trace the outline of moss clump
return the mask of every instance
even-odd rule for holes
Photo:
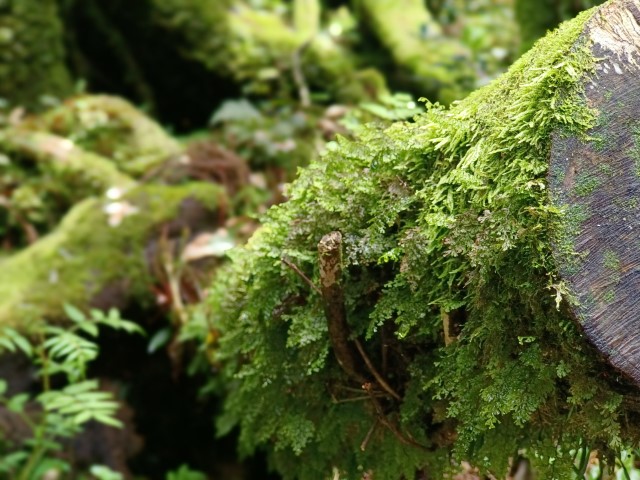
[[[582,80],[596,65],[588,46],[578,41],[588,12],[546,37],[499,79],[448,110],[433,104],[413,122],[363,128],[356,142],[343,140],[330,144],[326,155],[302,172],[289,191],[289,202],[271,209],[262,228],[233,257],[233,264],[219,276],[211,294],[211,313],[202,335],[211,327],[223,331],[214,359],[223,362],[227,379],[225,413],[219,421],[221,433],[239,426],[241,453],[267,449],[273,466],[286,478],[314,479],[328,477],[333,467],[351,479],[371,470],[377,478],[413,478],[415,471],[425,467],[435,479],[454,462],[467,459],[501,479],[506,473],[508,458],[520,450],[529,456],[541,478],[570,479],[573,459],[570,450],[582,444],[608,453],[634,438],[634,428],[626,423],[620,397],[599,373],[603,367],[570,318],[550,246],[561,212],[552,205],[545,188],[552,131],[582,136],[595,124],[596,114],[583,103]],[[345,306],[352,338],[357,338],[402,401],[376,390],[381,408],[339,366],[331,353],[322,299],[282,259],[317,284],[319,272],[316,246],[323,235],[335,230],[342,232]],[[441,312],[462,312],[458,340],[445,347]]]
[[[142,301],[150,295],[149,288],[151,277],[145,257],[145,248],[154,237],[160,235],[161,226],[177,217],[181,207],[187,199],[197,200],[213,213],[225,202],[222,188],[211,184],[192,183],[182,186],[141,186],[132,190],[116,203],[107,199],[87,198],[73,207],[54,231],[31,246],[5,259],[0,260],[0,325],[11,324],[23,329],[43,320],[61,318],[63,301],[84,308],[92,303],[100,293],[106,292],[122,302],[134,297]]]
[[[46,103],[46,97],[60,97],[68,95],[72,90],[73,84],[65,63],[65,53],[63,43],[62,25],[58,16],[57,4],[55,0],[2,0],[0,4],[0,97],[8,101],[10,105],[20,105],[32,108],[42,108]]]

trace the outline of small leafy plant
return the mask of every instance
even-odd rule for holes
[[[118,310],[112,309],[106,313],[93,308],[87,315],[72,305],[65,304],[64,309],[71,324],[65,326],[45,325],[29,336],[9,327],[0,327],[0,353],[16,353],[21,352],[29,358],[37,368],[37,376],[41,383],[41,392],[34,396],[28,393],[8,394],[9,385],[6,380],[0,379],[0,404],[21,419],[30,433],[20,444],[14,445],[0,433],[0,475],[21,480],[40,478],[47,472],[54,471],[60,474],[70,472],[72,466],[68,462],[58,457],[63,449],[62,440],[72,438],[79,434],[86,423],[92,420],[115,427],[123,426],[116,416],[119,405],[110,392],[100,391],[98,380],[87,378],[88,365],[99,356],[99,348],[96,342],[100,328],[105,326],[130,333],[145,334],[137,324],[122,318]],[[106,467],[94,466],[99,478],[120,478],[119,474],[109,471]],[[64,387],[54,388],[53,379],[64,378]]]

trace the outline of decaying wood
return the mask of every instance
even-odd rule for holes
[[[560,240],[553,246],[560,273],[576,300],[573,311],[589,339],[608,358],[609,362],[640,384],[640,292],[640,0],[623,0],[602,6],[587,23],[582,37],[597,60],[595,73],[584,79],[586,104],[598,111],[597,125],[584,139],[555,132],[550,159],[549,180],[552,201],[565,211],[565,221],[559,233]],[[571,246],[572,251],[567,251],[567,244]]]

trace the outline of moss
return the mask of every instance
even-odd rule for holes
[[[453,39],[445,37],[439,24],[432,17],[421,0],[358,0],[355,4],[356,10],[382,44],[389,52],[395,64],[402,69],[407,70],[424,93],[447,104],[456,99],[464,98],[474,84],[474,74],[469,67],[470,52],[460,43]]]
[[[48,131],[67,138],[84,149],[110,159],[121,171],[135,175],[140,175],[148,172],[171,157],[180,154],[182,149],[179,143],[165,132],[156,122],[125,100],[117,97],[104,95],[86,95],[70,98],[62,105],[47,112],[31,122],[28,128]]]
[[[620,272],[620,260],[615,252],[611,250],[607,250],[604,254],[603,261],[605,268],[612,270],[615,272]]]
[[[242,453],[265,449],[284,478],[321,479],[335,467],[351,479],[370,469],[379,478],[394,478],[416,467],[439,470],[449,457],[468,460],[501,479],[513,452],[526,450],[540,478],[570,478],[573,470],[570,449],[581,443],[608,452],[636,439],[637,429],[625,423],[619,395],[600,373],[604,365],[591,351],[567,311],[571,297],[557,275],[551,244],[564,242],[571,255],[571,237],[556,238],[583,222],[586,212],[566,207],[564,198],[550,198],[547,192],[548,161],[553,131],[585,138],[598,117],[583,100],[583,78],[594,71],[595,61],[587,44],[578,38],[591,13],[585,13],[542,40],[502,77],[448,110],[431,104],[414,122],[363,128],[354,142],[343,139],[330,146],[326,155],[306,169],[288,190],[289,202],[270,210],[263,227],[233,257],[234,263],[219,276],[211,292],[211,323],[202,326],[204,337],[211,325],[223,333],[216,355],[228,379],[225,413],[218,423],[223,432],[239,425]],[[306,282],[282,262],[283,257],[316,283],[319,276],[316,247],[323,234],[339,230],[344,240],[344,290],[349,327],[372,358],[404,400],[383,399],[386,417],[398,430],[378,425],[363,451],[359,446],[378,417],[372,404],[358,395],[359,385],[345,374],[331,354],[323,303]],[[444,346],[441,312],[465,311],[458,341]],[[388,446],[399,443],[397,431],[434,451],[430,453],[404,445],[399,453]],[[454,427],[455,446],[443,440],[442,411]],[[305,434],[297,438],[283,433],[303,425]],[[557,182],[560,174],[552,172],[548,182]]]
[[[4,98],[12,105],[22,105],[29,108],[40,109],[53,97],[64,97],[72,91],[73,83],[65,62],[62,25],[58,16],[56,0],[7,0],[0,4],[0,98]]]
[[[603,302],[608,304],[612,303],[615,299],[615,291],[613,290],[607,290],[603,296]]]
[[[113,163],[108,159],[84,150],[76,145],[69,139],[41,132],[22,129],[9,129],[0,132],[0,150],[9,154],[19,156],[25,159],[38,162],[41,171],[51,172],[62,180],[84,191],[101,193],[111,187],[127,188],[133,184],[133,179],[119,171]]]
[[[244,89],[261,95],[273,94],[275,90],[293,96],[297,95],[291,71],[294,53],[309,41],[301,60],[305,76],[311,87],[329,93],[331,98],[343,102],[356,102],[376,96],[378,90],[369,90],[372,86],[366,73],[359,72],[352,55],[325,33],[309,37],[309,30],[294,28],[283,15],[266,10],[253,9],[241,4],[231,5],[230,1],[214,2],[203,0],[150,0],[156,20],[165,30],[176,37],[185,55],[202,63],[208,68],[244,84]],[[372,87],[384,89],[384,80],[375,80],[383,86],[376,84]]]
[[[151,278],[145,258],[145,248],[154,237],[160,235],[160,226],[176,217],[183,202],[189,198],[198,199],[213,212],[225,201],[222,189],[214,185],[193,183],[185,186],[141,186],[132,190],[119,200],[123,217],[117,225],[113,221],[119,213],[111,213],[112,225],[105,209],[112,201],[99,198],[88,198],[73,207],[54,231],[31,246],[0,261],[0,324],[9,324],[24,329],[44,320],[55,320],[62,318],[62,301],[70,303],[84,309],[103,291],[123,300],[136,298],[140,301],[150,300]]]
[[[635,172],[638,177],[640,177],[640,126],[637,126],[632,129],[632,135],[633,143],[631,147],[629,148],[628,153],[631,159],[633,160],[635,168]]]
[[[574,192],[579,196],[584,196],[588,195],[593,192],[601,186],[602,182],[600,178],[596,175],[592,173],[588,172],[581,172],[578,176],[575,182]]]

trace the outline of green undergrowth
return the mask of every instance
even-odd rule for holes
[[[246,456],[261,448],[269,452],[270,464],[286,478],[325,479],[335,468],[346,478],[357,478],[369,470],[378,478],[413,478],[414,472],[426,467],[431,478],[440,478],[443,471],[465,459],[501,479],[506,474],[509,458],[521,452],[530,458],[540,478],[572,479],[574,458],[570,449],[583,444],[607,456],[634,439],[633,429],[602,366],[569,316],[563,285],[557,280],[550,244],[562,213],[550,204],[546,184],[551,132],[559,130],[579,136],[595,124],[596,114],[582,103],[582,76],[592,71],[595,62],[586,43],[577,39],[591,13],[585,13],[549,35],[499,79],[448,110],[433,104],[413,122],[398,122],[389,127],[372,124],[360,130],[358,141],[338,140],[290,186],[288,202],[269,211],[263,226],[244,247],[234,251],[232,264],[218,275],[211,291],[207,321],[200,326],[209,340],[208,353],[227,378],[225,411],[217,423],[221,434],[240,427],[240,452]],[[349,326],[389,384],[402,396],[402,402],[383,395],[378,411],[359,383],[348,378],[332,355],[321,297],[283,259],[318,285],[317,245],[322,236],[337,229],[343,236],[344,291]],[[446,347],[444,343],[442,312],[464,312],[459,339]],[[221,332],[219,345],[212,341]]]

